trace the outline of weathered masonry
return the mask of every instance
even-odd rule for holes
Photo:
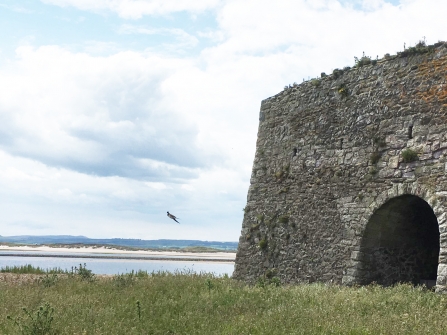
[[[259,121],[258,140],[233,277],[253,283],[260,278],[278,277],[283,282],[309,282],[318,281],[351,284],[367,284],[372,282],[389,285],[399,282],[426,283],[441,291],[447,287],[447,43],[440,42],[432,46],[415,49],[361,66],[337,71],[328,76],[286,88],[277,95],[262,101]]]

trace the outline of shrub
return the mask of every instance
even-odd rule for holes
[[[274,277],[270,279],[270,284],[276,287],[279,287],[281,284],[280,279],[278,277]]]
[[[355,65],[356,67],[360,67],[371,64],[371,57],[365,55],[364,51],[363,53],[363,55],[360,59],[354,56],[355,61]]]
[[[119,274],[114,276],[112,280],[117,287],[127,287],[133,284],[135,280],[135,275],[133,270],[132,272],[125,274]]]
[[[287,215],[283,215],[279,217],[279,222],[285,224],[289,222],[289,216]]]
[[[384,138],[379,137],[375,137],[374,139],[374,143],[377,147],[382,148],[386,146],[386,142]]]
[[[40,283],[45,287],[50,287],[55,285],[58,279],[57,274],[54,273],[50,274],[46,273],[43,277],[39,278],[38,282]]]
[[[371,163],[374,164],[378,163],[379,159],[380,161],[381,156],[379,152],[376,151],[371,154],[370,159]]]
[[[205,282],[205,284],[208,290],[209,295],[210,294],[212,289],[214,288],[214,285],[210,278],[207,278]]]
[[[373,176],[377,174],[379,172],[377,168],[378,167],[372,166],[371,166],[369,170],[369,174]]]
[[[341,70],[337,68],[333,70],[332,74],[334,79],[336,79],[340,77],[343,73],[343,70]]]
[[[270,286],[273,287],[278,287],[282,284],[281,283],[279,278],[275,276],[269,275],[269,273],[267,273],[262,276],[259,277],[256,283],[256,285],[257,287],[266,288]],[[269,269],[268,272],[270,271]]]
[[[337,88],[337,92],[343,97],[344,97],[348,96],[348,92],[349,94],[347,87],[346,88],[345,84],[342,84]]]
[[[282,177],[283,173],[283,172],[284,171],[280,170],[276,172],[275,171],[275,176],[278,180],[279,179]]]
[[[425,40],[424,38],[424,40],[420,40],[414,47],[410,47],[401,52],[396,53],[400,57],[404,57],[412,55],[423,54],[433,52],[435,47],[433,46],[427,46]]]
[[[311,83],[314,87],[318,87],[320,84],[320,80],[318,79],[313,79],[312,78]]]
[[[7,319],[11,320],[20,330],[22,335],[51,335],[56,333],[51,326],[53,319],[53,315],[54,309],[47,303],[43,304],[45,305],[39,307],[39,308],[34,314],[29,311],[25,308],[21,308],[28,318],[24,320],[18,317],[13,320],[11,316],[7,316]]]
[[[267,246],[267,241],[265,238],[259,241],[259,246],[261,249],[265,249]]]
[[[136,301],[136,305],[138,320],[141,320],[141,305],[139,300]]]
[[[418,160],[418,156],[417,152],[411,149],[404,149],[406,150],[402,151],[402,157],[404,162],[409,163],[407,162],[412,162]]]
[[[83,264],[85,265],[80,264],[78,269],[76,266],[73,271],[73,268],[72,270],[72,274],[78,275],[80,279],[83,280],[90,282],[94,281],[95,279],[95,275],[91,272],[93,271],[86,268],[86,263]]]

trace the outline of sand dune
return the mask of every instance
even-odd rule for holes
[[[236,253],[218,252],[208,253],[204,253],[168,251],[159,251],[137,250],[124,250],[102,247],[77,247],[73,248],[63,247],[35,246],[10,246],[0,245],[0,251],[33,251],[43,253],[74,253],[72,254],[81,253],[104,254],[127,254],[163,257],[171,257],[173,256],[185,258],[218,259],[235,259]]]

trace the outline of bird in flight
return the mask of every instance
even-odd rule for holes
[[[172,219],[178,223],[180,223],[177,221],[177,217],[174,215],[170,213],[169,212],[168,210],[167,212],[167,216]]]

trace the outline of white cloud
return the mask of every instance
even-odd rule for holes
[[[235,203],[234,199],[228,200],[214,193],[213,188],[233,193],[239,182],[237,174],[226,171],[207,173],[190,183],[198,192],[192,195],[190,191],[184,190],[181,184],[165,184],[157,182],[140,182],[126,178],[92,176],[64,169],[50,167],[30,159],[14,157],[0,150],[0,197],[4,200],[0,203],[2,235],[11,235],[22,234],[25,226],[26,233],[43,234],[82,234],[94,237],[122,237],[156,239],[161,238],[184,239],[186,235],[192,238],[226,240],[237,240],[239,220],[229,225],[225,213]],[[182,214],[182,225],[172,230],[172,224],[166,217],[166,210]],[[207,217],[210,207],[218,201],[222,202],[215,211],[223,218]],[[237,228],[226,232],[215,226],[216,221]],[[212,233],[216,228],[221,231],[219,236]]]
[[[175,39],[175,43],[163,43],[162,47],[171,51],[183,51],[187,49],[195,47],[198,43],[198,39],[181,29],[175,28],[149,28],[142,26],[138,26],[126,24],[121,26],[118,30],[119,33],[124,34],[136,34],[155,35],[159,35],[168,37],[172,37]]]
[[[1,69],[0,88],[9,94],[0,96],[0,133],[5,139],[0,145],[12,153],[36,159],[50,165],[63,166],[76,170],[101,175],[125,175],[132,178],[151,178],[151,174],[169,177],[170,171],[177,173],[176,178],[181,177],[183,168],[188,175],[190,169],[204,164],[195,143],[197,135],[194,122],[189,121],[180,111],[162,109],[160,101],[164,100],[160,87],[172,73],[190,65],[188,60],[164,59],[158,56],[126,52],[118,53],[109,57],[95,57],[80,53],[72,53],[59,47],[50,46],[40,48],[22,47],[17,50],[17,60],[6,68]],[[148,160],[164,162],[164,166],[143,163]]]
[[[97,12],[101,12],[106,10],[117,13],[121,17],[127,19],[138,19],[146,15],[164,15],[176,12],[185,11],[193,13],[199,13],[209,9],[212,9],[217,7],[221,1],[219,0],[197,0],[193,1],[175,0],[97,0],[93,1],[89,0],[40,0],[47,4],[51,4],[63,7],[68,6],[72,6],[82,10]]]
[[[218,28],[213,31],[199,28],[195,34],[188,29],[167,27],[158,28],[120,23],[120,38],[128,34],[142,34],[166,36],[160,43],[166,45],[171,38],[177,45],[176,53],[157,54],[151,48],[144,51],[121,51],[119,39],[92,42],[93,49],[80,53],[61,46],[23,47],[17,49],[17,57],[0,67],[0,156],[0,192],[9,201],[0,205],[7,227],[2,226],[2,234],[20,231],[25,225],[43,232],[75,233],[96,237],[187,238],[238,240],[256,141],[260,101],[277,93],[286,85],[346,66],[354,64],[354,56],[394,53],[426,36],[429,44],[445,38],[446,24],[443,18],[447,5],[434,0],[406,0],[397,6],[381,0],[357,1],[356,6],[334,0],[285,0],[274,4],[267,0],[174,2],[46,0],[47,3],[93,11],[110,10],[127,19],[184,10],[198,12],[215,7]],[[213,43],[196,56],[179,54],[177,48],[198,48],[201,37]],[[166,209],[182,218],[181,226],[166,220]],[[101,47],[113,52],[101,58]]]

